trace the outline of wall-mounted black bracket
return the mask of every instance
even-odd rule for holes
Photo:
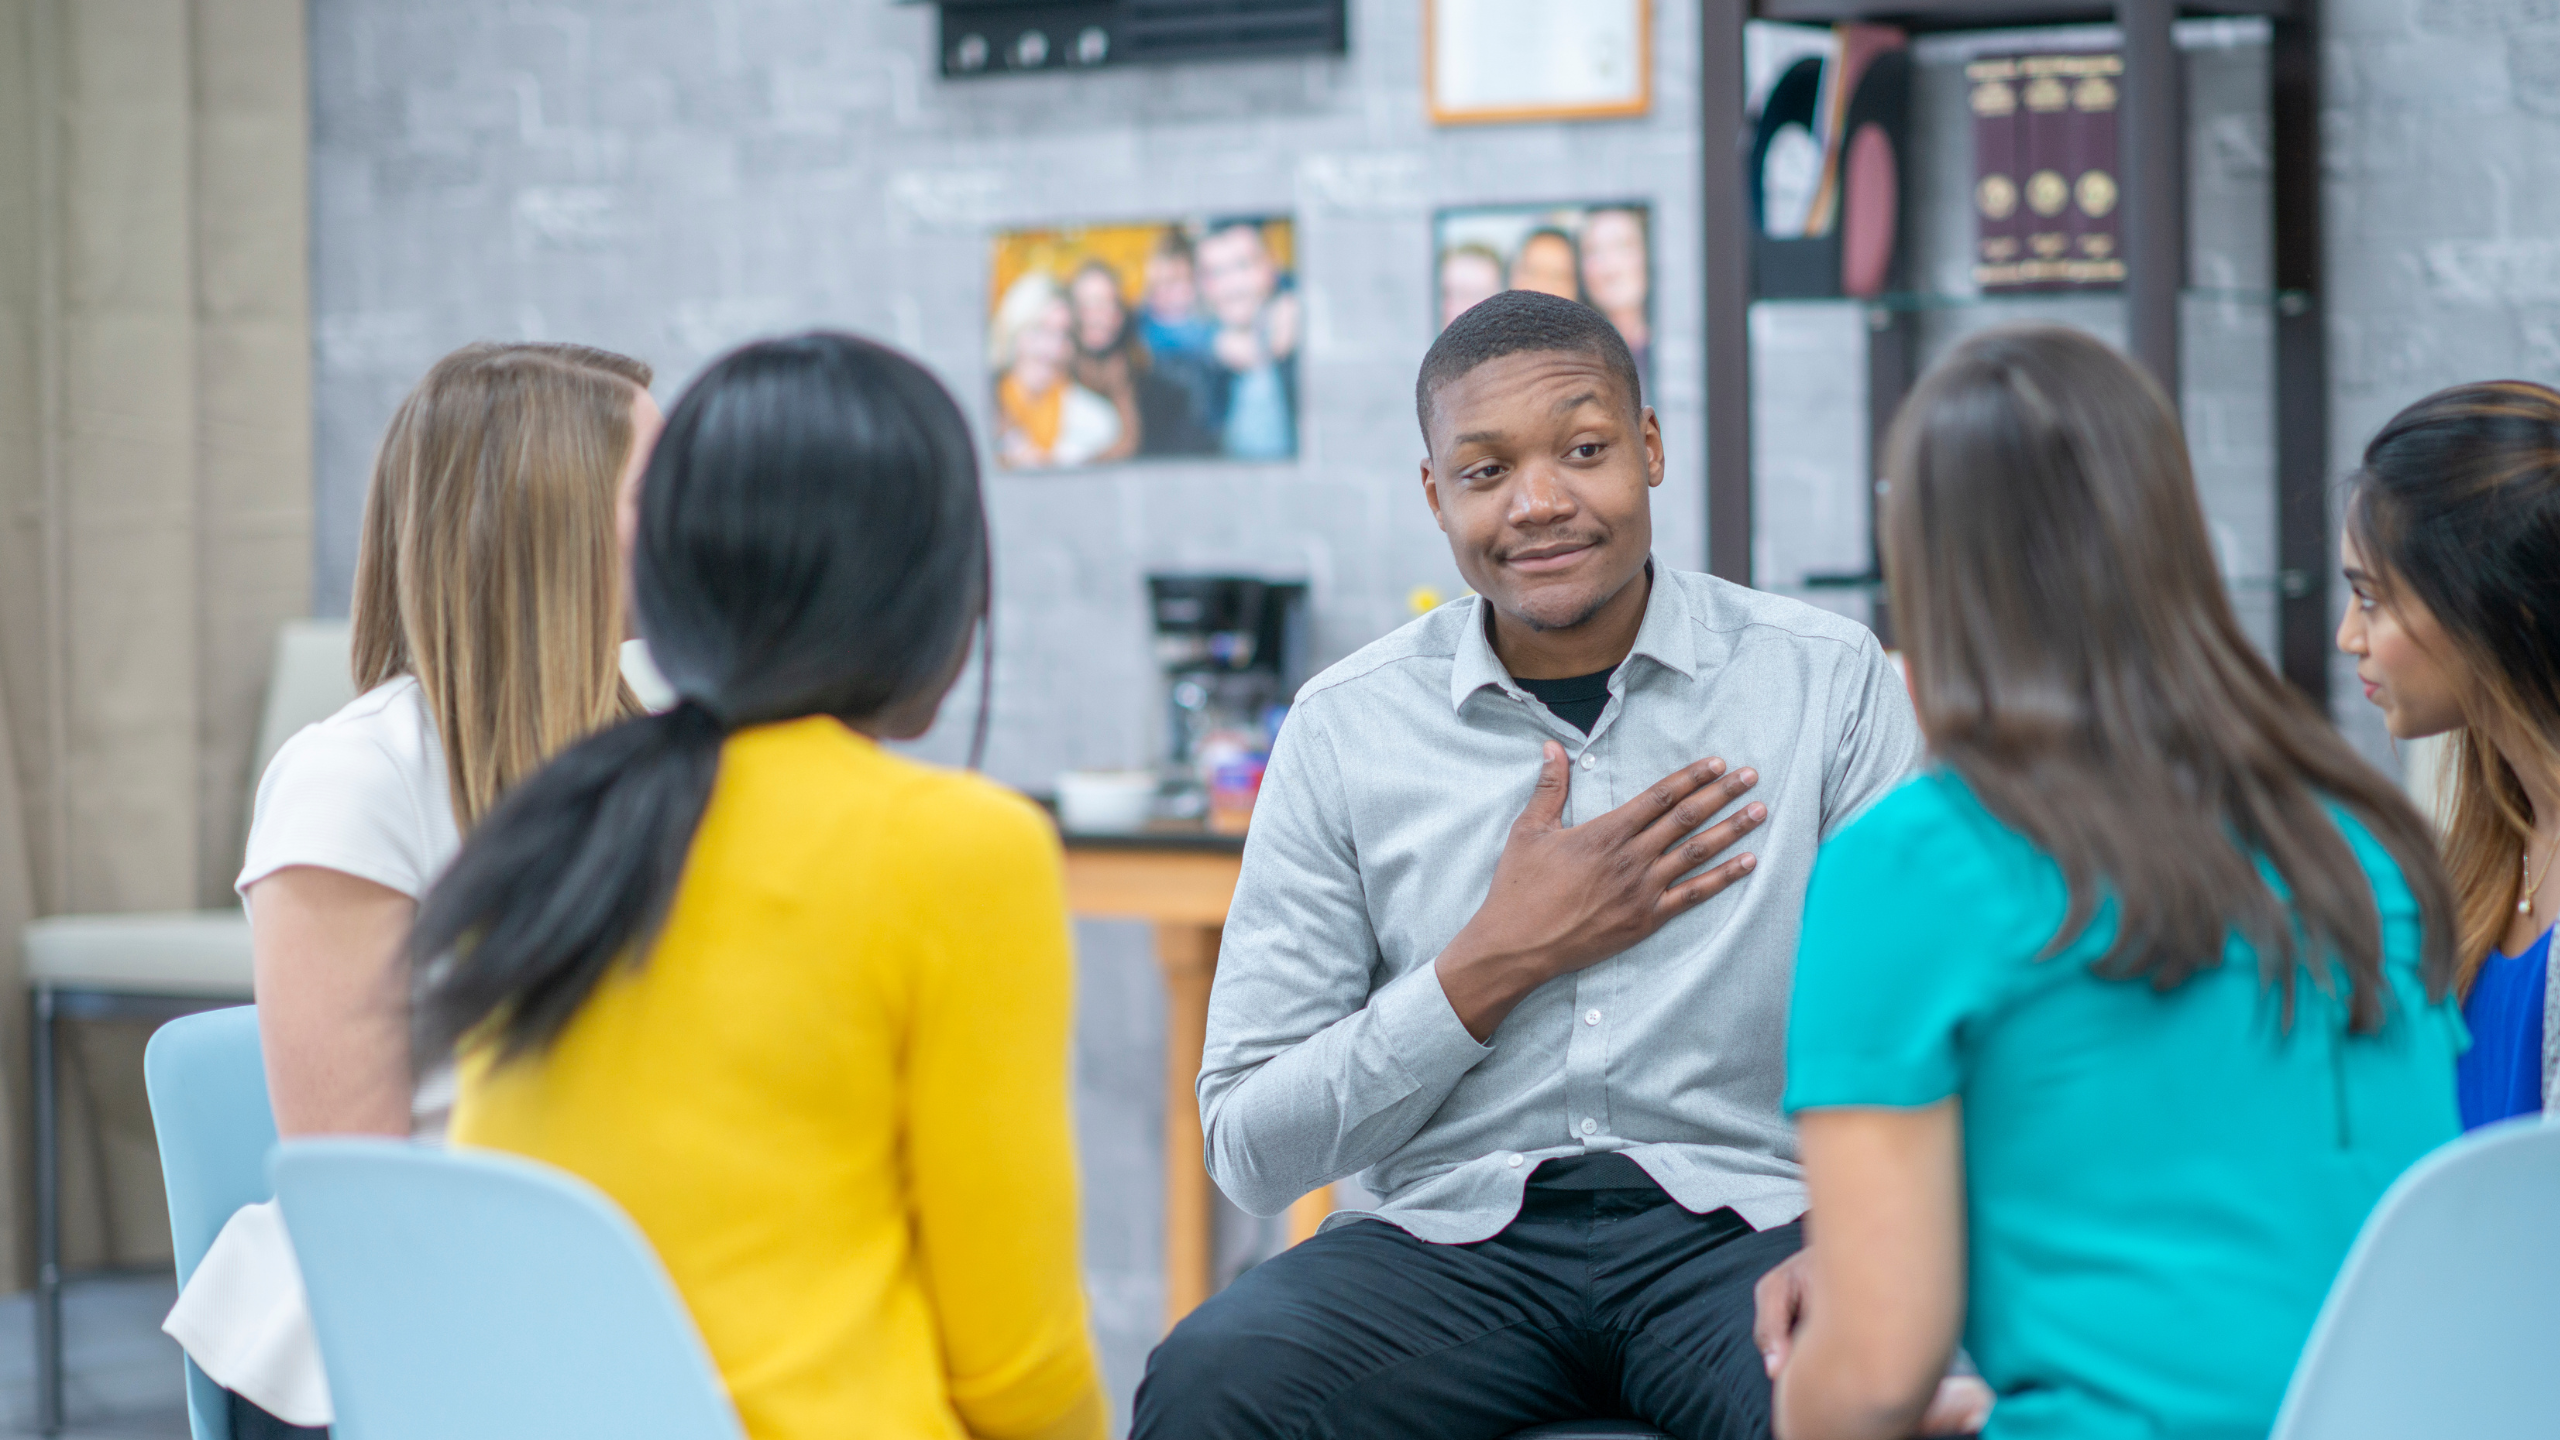
[[[1347,0],[943,0],[938,6],[941,74],[954,79],[1058,71],[1089,70],[1123,65],[1346,52],[1348,39]]]

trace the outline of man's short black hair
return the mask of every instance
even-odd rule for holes
[[[1586,355],[1599,361],[1619,382],[1631,414],[1642,415],[1641,380],[1632,352],[1616,328],[1598,311],[1579,302],[1532,290],[1503,290],[1463,312],[1444,329],[1425,355],[1416,384],[1417,415],[1427,445],[1436,394],[1441,388],[1493,360],[1520,353],[1562,352]]]

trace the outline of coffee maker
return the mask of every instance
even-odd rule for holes
[[[1308,589],[1306,583],[1233,575],[1149,575],[1155,653],[1162,677],[1167,749],[1164,764],[1166,810],[1179,819],[1206,815],[1215,830],[1241,831],[1285,706],[1306,676]]]

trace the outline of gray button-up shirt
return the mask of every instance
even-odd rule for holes
[[[1280,734],[1256,808],[1215,978],[1199,1096],[1212,1176],[1248,1212],[1274,1214],[1314,1188],[1356,1173],[1383,1201],[1375,1214],[1430,1242],[1466,1243],[1494,1236],[1517,1214],[1527,1176],[1543,1158],[1623,1150],[1684,1207],[1702,1213],[1728,1205],[1757,1228],[1787,1222],[1805,1208],[1793,1131],[1780,1110],[1787,1008],[1803,898],[1818,843],[1906,775],[1921,743],[1899,674],[1864,626],[1784,598],[1658,565],[1639,634],[1588,737],[1553,715],[1510,677],[1490,647],[1481,599],[1449,603],[1347,658],[1306,685]],[[1601,816],[1681,766],[1712,755],[1755,770],[1768,821],[1743,841],[1760,859],[1755,872],[1629,950],[1533,991],[1480,1046],[1455,1016],[1432,962],[1480,906],[1510,827],[1529,799],[1548,738],[1573,756],[1567,824]]]

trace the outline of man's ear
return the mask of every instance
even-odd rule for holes
[[[1659,487],[1665,478],[1666,461],[1661,429],[1653,407],[1645,406],[1641,413],[1641,428],[1647,456],[1648,487]]]
[[[1445,533],[1447,526],[1437,491],[1433,467],[1430,457],[1426,455],[1420,463],[1420,475],[1426,502],[1436,523]]]

